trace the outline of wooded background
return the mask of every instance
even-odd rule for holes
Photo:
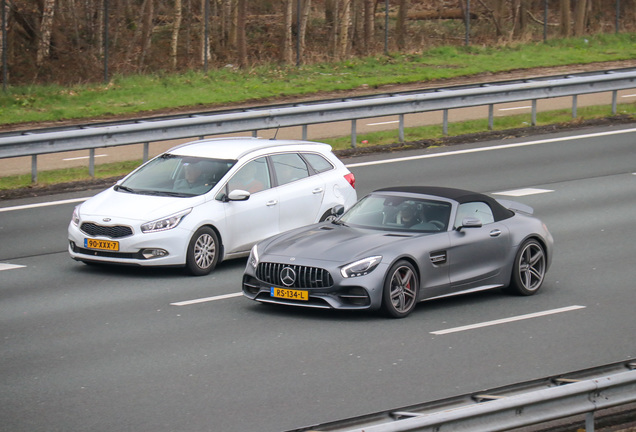
[[[435,46],[469,44],[492,45],[598,33],[633,32],[636,19],[636,0],[389,0],[213,0],[0,0],[4,5],[0,49],[7,81],[12,84],[49,83],[73,84],[107,79],[108,74],[125,74],[196,70],[226,67],[249,67],[262,64],[305,64],[392,52],[415,53]]]

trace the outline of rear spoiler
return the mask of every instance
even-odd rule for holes
[[[498,202],[506,208],[515,212],[519,212],[527,214],[531,216],[534,212],[533,208],[527,205],[514,201],[501,199],[497,199],[497,203]]]

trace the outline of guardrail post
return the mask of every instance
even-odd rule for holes
[[[399,117],[399,142],[402,143],[405,141],[404,122],[404,114],[400,114]]]
[[[617,111],[617,92],[615,89],[612,93],[612,115],[616,115]]]
[[[537,122],[537,100],[535,99],[533,100],[532,101],[532,115],[531,124],[532,126],[536,126]]]
[[[594,432],[595,427],[594,420],[594,412],[592,411],[593,412],[589,412],[586,414],[585,427],[585,431],[588,432]]]
[[[32,155],[31,160],[31,182],[33,183],[37,183],[37,155]]]
[[[448,135],[448,109],[444,109],[443,112],[443,135],[446,136]]]
[[[302,124],[302,140],[307,140],[308,136],[308,127],[305,123],[303,126]]]
[[[90,150],[89,148],[89,174],[91,177],[95,177],[95,149],[91,148]]]
[[[149,158],[149,142],[144,142],[143,147],[143,154],[142,159],[143,157],[143,163],[147,162]]]
[[[253,130],[252,133],[252,137],[257,138],[258,134],[258,131],[257,130]]]
[[[577,105],[578,99],[577,95],[573,95],[572,104],[572,118],[577,118]]]
[[[488,127],[489,130],[493,130],[494,126],[494,105],[489,103]]]
[[[355,119],[351,121],[351,146],[352,148],[356,148],[357,144],[357,124]]]

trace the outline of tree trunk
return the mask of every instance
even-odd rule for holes
[[[307,27],[309,15],[311,8],[311,0],[304,0],[302,7],[301,17],[300,22],[300,28],[298,29],[299,45],[299,51],[298,55],[302,62],[304,56],[306,45],[306,37]]]
[[[282,61],[286,64],[293,64],[292,33],[293,9],[293,0],[283,0],[283,18],[284,22],[283,29],[283,44]]]
[[[408,16],[409,0],[400,0],[399,5],[398,16],[396,26],[397,45],[399,50],[405,49],[407,42],[407,31],[406,24]]]
[[[172,28],[171,47],[171,52],[172,68],[176,70],[177,64],[177,57],[178,49],[179,33],[181,25],[182,17],[182,0],[175,0],[174,11],[174,19]]]
[[[575,2],[575,9],[574,32],[574,36],[580,36],[584,34],[587,27],[589,0],[579,0]]]
[[[571,33],[571,17],[570,4],[570,0],[560,0],[560,27],[561,29],[560,33],[562,37],[569,37]]]
[[[55,5],[55,0],[45,0],[43,6],[42,19],[40,27],[40,35],[36,57],[36,65],[41,66],[45,58],[49,57],[50,51],[50,45]]]
[[[364,0],[364,47],[365,55],[369,55],[373,47],[374,36],[375,32],[375,0]]]
[[[241,68],[248,66],[247,49],[246,35],[247,15],[247,0],[238,0],[237,9],[237,47],[238,63]]]
[[[339,38],[337,46],[337,56],[339,59],[343,59],[347,57],[348,53],[349,39],[349,30],[351,27],[351,0],[342,0],[342,3],[340,19],[338,35]]]

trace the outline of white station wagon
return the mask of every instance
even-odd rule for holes
[[[205,275],[212,271],[219,261],[247,255],[255,243],[280,232],[332,218],[332,208],[341,205],[349,209],[357,200],[354,176],[332,152],[329,144],[290,140],[268,140],[248,137],[211,139],[192,142],[173,148],[142,165],[110,188],[89,199],[75,208],[68,230],[69,252],[73,259],[87,263],[105,263],[153,266],[184,266],[192,275]]]

